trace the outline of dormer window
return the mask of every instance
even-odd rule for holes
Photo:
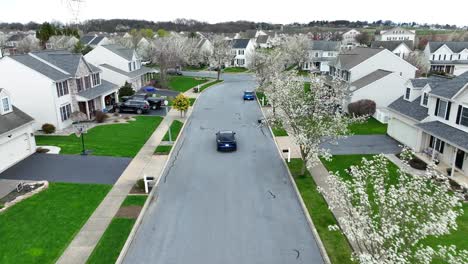
[[[2,98],[1,97],[1,101],[2,105],[1,104],[2,109],[2,113],[5,114],[9,113],[13,111],[12,106],[10,100],[11,99],[7,96]]]
[[[406,88],[405,96],[405,100],[409,100],[410,98],[411,92],[411,88]]]
[[[100,74],[99,73],[95,73],[91,75],[93,76],[92,77],[93,87],[101,84]]]
[[[421,105],[423,106],[427,106],[428,104],[428,100],[429,96],[427,92],[424,92],[422,98]]]

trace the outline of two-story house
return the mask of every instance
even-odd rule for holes
[[[314,71],[324,73],[329,73],[329,63],[337,58],[341,45],[340,41],[310,41],[309,49],[308,53],[309,53],[308,61],[302,64],[302,70],[309,71]]]
[[[387,49],[396,55],[404,59],[408,58],[413,49],[412,50],[413,44],[411,41],[373,41],[371,44],[371,48],[383,48]]]
[[[400,96],[404,91],[405,87],[405,83],[409,78],[414,78],[417,68],[386,49],[378,49],[359,47],[340,53],[335,61],[330,64],[330,76],[344,82],[349,90],[350,94],[349,100],[345,104],[363,99],[369,99],[374,101],[379,109],[383,109]]]
[[[428,42],[424,50],[425,57],[429,62],[431,66],[430,69],[433,72],[441,72],[457,76],[467,71],[468,71],[468,42]]]
[[[233,39],[231,42],[231,53],[233,57],[230,64],[225,66],[236,67],[248,67],[248,65],[250,65],[251,56],[255,50],[255,46],[254,42],[250,39]]]
[[[356,39],[357,36],[361,34],[358,30],[354,29],[351,29],[342,34],[342,46],[345,47],[349,47],[347,48],[353,47],[359,44]]]
[[[0,88],[0,173],[15,164],[32,154],[36,152],[36,145],[34,136],[33,123],[34,122],[33,118],[22,111],[12,104],[13,102],[9,93],[6,89]]]
[[[454,176],[464,175],[460,179],[468,188],[468,72],[454,78],[444,78],[438,77],[422,78],[409,80],[404,94],[390,105],[391,116],[388,126],[388,134],[399,141],[415,150],[423,160],[438,160],[440,168],[451,168],[454,172]]]
[[[55,126],[58,131],[72,125],[71,114],[76,111],[84,112],[89,119],[93,119],[96,110],[102,110],[112,105],[117,99],[118,86],[102,79],[100,69],[87,62],[81,53],[73,53],[66,51],[41,51],[7,57],[0,59],[0,71],[3,75],[0,79],[0,86],[8,89],[16,106],[30,115],[36,120],[34,128],[38,131],[44,123],[49,123]]]
[[[157,70],[143,66],[142,67],[141,59],[134,49],[127,48],[117,44],[112,44],[108,45],[104,45],[98,46],[85,55],[86,60],[93,64],[98,66],[102,70],[103,78],[122,87],[126,82],[132,85],[135,90],[138,90],[148,83],[152,78],[154,74],[158,72]]]
[[[411,30],[405,29],[401,27],[397,27],[386,30],[381,30],[379,35],[375,35],[375,40],[378,41],[410,41],[414,43],[416,35],[416,34],[415,30]]]

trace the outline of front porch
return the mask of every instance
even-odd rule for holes
[[[101,85],[79,92],[76,96],[77,105],[80,112],[85,113],[89,120],[92,120],[95,116],[96,111],[108,112],[112,108],[114,104],[118,102],[118,86],[109,82],[103,80]]]
[[[431,65],[430,71],[433,72],[443,72],[447,74],[453,75],[455,67],[455,65],[445,64],[440,64],[435,65]]]
[[[450,165],[444,162],[439,162],[436,167],[436,170],[440,173],[444,175],[447,175],[451,179],[460,185],[466,188],[468,188],[468,176],[464,174],[464,172],[458,168],[454,168]],[[415,153],[416,157],[417,157],[423,161],[428,164],[432,162],[432,157],[430,154],[423,152],[419,152],[421,153]],[[451,169],[451,171],[454,171],[453,175],[448,175],[448,170]]]

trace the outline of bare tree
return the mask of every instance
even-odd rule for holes
[[[199,50],[198,44],[200,40],[196,38],[186,38],[184,42],[182,43],[184,44],[183,51],[183,56],[184,64],[192,66],[199,66],[199,64],[203,62],[202,54],[200,48]]]
[[[27,53],[33,51],[39,50],[40,48],[39,42],[32,36],[26,36],[18,43],[17,50],[20,53]]]
[[[367,45],[369,44],[371,39],[370,35],[366,32],[364,32],[366,31],[362,32],[355,37],[355,39],[359,44],[363,45]]]
[[[429,61],[424,54],[424,52],[417,50],[416,50],[412,52],[406,57],[406,61],[407,61],[418,69],[416,73],[417,77],[424,76],[428,73],[430,69],[430,65]]]
[[[210,58],[210,64],[217,69],[217,80],[220,80],[221,68],[225,66],[225,64],[229,63],[233,57],[232,50],[231,42],[226,40],[221,36],[217,35],[213,38],[212,42],[213,48],[213,52]]]
[[[149,51],[151,62],[157,64],[160,70],[160,80],[162,87],[168,87],[167,80],[167,71],[169,68],[178,67],[183,61],[184,39],[179,37],[163,37],[152,40],[151,45]]]

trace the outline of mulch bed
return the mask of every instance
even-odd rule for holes
[[[146,194],[144,189],[140,188],[136,185],[134,185],[130,191],[130,194]]]
[[[138,218],[139,214],[142,209],[142,206],[124,206],[126,207],[121,207],[118,211],[115,216],[117,218],[127,218],[134,219]]]
[[[0,203],[5,203],[10,202],[14,200],[18,197],[28,193],[37,189],[43,186],[45,184],[43,183],[38,183],[36,184],[25,184],[21,191],[14,190],[5,196],[1,198],[0,199]]]

